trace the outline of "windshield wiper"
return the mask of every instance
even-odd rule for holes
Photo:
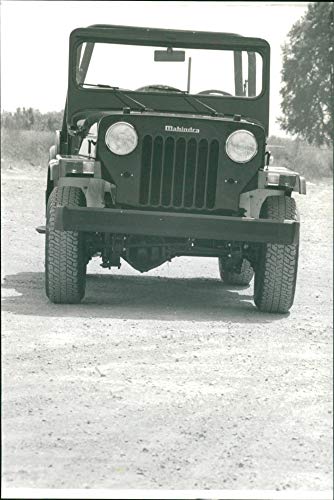
[[[85,83],[80,85],[85,86],[106,88],[110,89],[114,91],[121,102],[126,106],[129,105],[121,98],[124,96],[131,101],[137,105],[143,111],[153,111],[153,108],[148,108],[142,103],[131,97],[118,87],[105,84],[91,84]],[[181,94],[192,106],[196,110],[194,111],[201,112],[194,105],[191,101],[191,99],[196,102],[202,105],[206,109],[211,112],[212,116],[223,116],[223,114],[218,112],[217,110],[210,106],[206,104],[202,101],[193,95],[189,95],[187,91],[175,90],[175,93]],[[153,88],[155,86],[149,86]]]
[[[188,92],[184,91],[181,91],[181,92],[183,96],[186,100],[192,99],[196,102],[200,104],[210,111],[213,116],[223,116],[223,114],[218,112],[217,110],[206,104],[196,97],[192,95],[189,95]],[[190,103],[197,112],[199,110],[194,106],[192,102],[190,102]]]
[[[220,116],[223,114],[219,114],[216,109],[213,108],[204,103],[199,99],[193,96],[188,94],[188,92],[167,86],[159,85],[149,85],[148,88],[153,89],[169,92],[173,92],[181,94],[187,99],[188,98],[192,99],[203,106],[212,113],[213,116]],[[191,103],[190,103],[197,112],[199,110]]]
[[[128,102],[127,104],[122,98],[124,96],[131,101],[137,105],[143,111],[152,111],[152,109],[148,108],[142,103],[136,100],[131,97],[118,87],[112,86],[105,84],[91,84],[85,83],[81,85],[83,85],[92,87],[107,88],[113,90],[116,94],[116,95],[122,103],[126,106],[128,106]]]

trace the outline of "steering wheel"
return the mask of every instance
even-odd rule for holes
[[[159,85],[149,85],[136,89],[136,91],[147,91],[151,90],[156,91],[167,91],[178,92],[182,92],[181,90],[167,85],[163,85],[157,84]]]
[[[221,90],[209,89],[211,90],[207,90],[199,92],[198,94],[216,94],[228,96],[232,96],[233,95],[229,93]]]

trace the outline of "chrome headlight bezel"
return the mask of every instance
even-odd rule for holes
[[[233,161],[240,164],[244,164],[247,163],[253,159],[256,155],[258,151],[258,143],[254,134],[251,132],[242,128],[231,133],[226,140],[225,149],[227,156]],[[230,145],[233,138],[234,137],[239,134],[239,135],[242,134],[247,136],[245,137],[250,137],[253,142],[253,151],[250,152],[249,156],[245,159],[239,159],[231,153],[229,146]]]
[[[136,130],[134,126],[128,122],[122,121],[113,123],[111,126],[109,126],[105,134],[105,141],[106,145],[110,151],[114,154],[118,156],[125,156],[131,154],[136,148],[138,144],[138,135]],[[128,146],[122,151],[116,148],[112,141],[117,138],[117,128],[121,128],[119,127],[127,128],[129,133],[132,134],[132,143]]]

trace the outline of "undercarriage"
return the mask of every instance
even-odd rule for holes
[[[135,269],[141,272],[146,272],[178,256],[220,257],[224,269],[239,273],[244,259],[248,260],[254,269],[255,268],[260,245],[255,243],[250,244],[246,242],[234,242],[188,238],[170,238],[151,236],[125,235],[106,233],[86,233],[86,247],[87,263],[93,256],[99,256],[103,259],[101,266],[105,268],[115,267],[120,268],[122,258]]]

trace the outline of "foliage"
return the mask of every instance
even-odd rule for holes
[[[318,145],[329,144],[332,138],[334,96],[332,88],[334,83],[333,54],[333,35],[334,31],[333,18],[333,2],[316,2],[309,4],[305,16],[294,24],[288,35],[289,41],[282,46],[283,52],[282,87],[280,92],[282,97],[281,108],[284,116],[279,119],[282,129],[293,134],[298,134],[310,143],[314,143]]]
[[[15,112],[2,111],[1,118],[2,127],[8,130],[24,130],[47,131],[54,131],[61,128],[63,113],[62,111],[55,111],[44,113],[42,113],[38,110],[30,108],[17,108]]]
[[[270,150],[274,159],[273,166],[282,166],[296,171],[305,176],[308,181],[315,179],[332,177],[333,173],[333,148],[330,147],[311,145],[306,141],[299,139],[294,139],[272,136],[268,140],[268,150]]]

